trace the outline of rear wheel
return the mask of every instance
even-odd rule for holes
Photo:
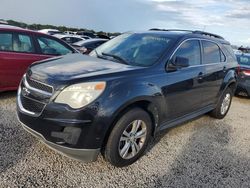
[[[227,88],[223,94],[217,105],[217,107],[210,113],[212,117],[219,119],[223,119],[227,114],[230,108],[232,100],[233,94],[233,92],[231,88]]]
[[[151,135],[152,127],[152,122],[150,117],[148,113],[141,109],[136,108],[129,111],[122,116],[115,125],[108,139],[107,144],[105,150],[105,158],[113,165],[119,167],[127,166],[133,163],[142,156],[148,144]]]

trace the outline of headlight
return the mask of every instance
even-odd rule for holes
[[[63,90],[60,93],[55,100],[56,103],[60,103],[67,104],[71,107],[75,109],[77,109],[85,106],[92,102],[101,95],[103,91],[104,91],[106,86],[106,82],[87,82],[89,83],[84,83],[72,85],[67,87]]]

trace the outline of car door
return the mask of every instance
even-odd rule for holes
[[[205,40],[202,40],[203,62],[204,71],[203,80],[205,86],[203,93],[203,103],[207,105],[211,105],[215,103],[218,97],[220,89],[222,85],[223,80],[227,72],[227,67],[226,58],[224,54],[220,48],[219,45],[214,42]]]
[[[0,35],[0,90],[9,90],[16,89],[18,86],[20,81],[28,66],[34,62],[45,58],[37,54],[33,41],[32,34],[13,32],[1,32]]]
[[[183,116],[194,112],[202,108],[203,106],[202,102],[203,98],[203,83],[201,79],[204,70],[201,64],[201,48],[199,40],[191,39],[193,40],[187,40],[181,44],[171,58],[167,66],[166,84],[163,88],[163,92],[165,97],[166,103],[166,121],[170,121]],[[176,67],[175,62],[177,58],[183,58],[187,59],[189,63],[189,67]],[[170,69],[170,67],[174,67],[174,69]]]

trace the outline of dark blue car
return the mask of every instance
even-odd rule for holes
[[[105,159],[114,165],[120,167],[130,165],[143,155],[151,137],[161,130],[171,127],[206,113],[210,113],[214,117],[220,119],[224,118],[229,110],[236,86],[238,63],[229,42],[217,35],[198,31],[150,30],[152,31],[125,33],[101,45],[88,56],[78,54],[59,57],[33,64],[24,76],[19,88],[17,102],[18,117],[24,128],[43,141],[52,148],[68,156],[85,161],[94,161],[100,152],[104,155]]]
[[[243,96],[250,96],[250,54],[244,54],[244,53],[240,55],[239,54],[235,55],[237,56],[237,60],[239,64],[239,71],[238,84],[236,94]]]

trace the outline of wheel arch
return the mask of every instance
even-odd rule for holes
[[[159,111],[157,106],[151,100],[147,99],[136,99],[138,100],[133,100],[128,103],[127,104],[122,106],[114,115],[114,119],[112,121],[111,125],[107,131],[104,138],[102,145],[102,149],[104,149],[108,140],[109,137],[117,121],[121,118],[123,114],[130,110],[134,108],[140,108],[147,112],[149,115],[151,119],[152,123],[152,131],[151,135],[154,136],[156,131],[156,127],[158,126],[159,120]]]

